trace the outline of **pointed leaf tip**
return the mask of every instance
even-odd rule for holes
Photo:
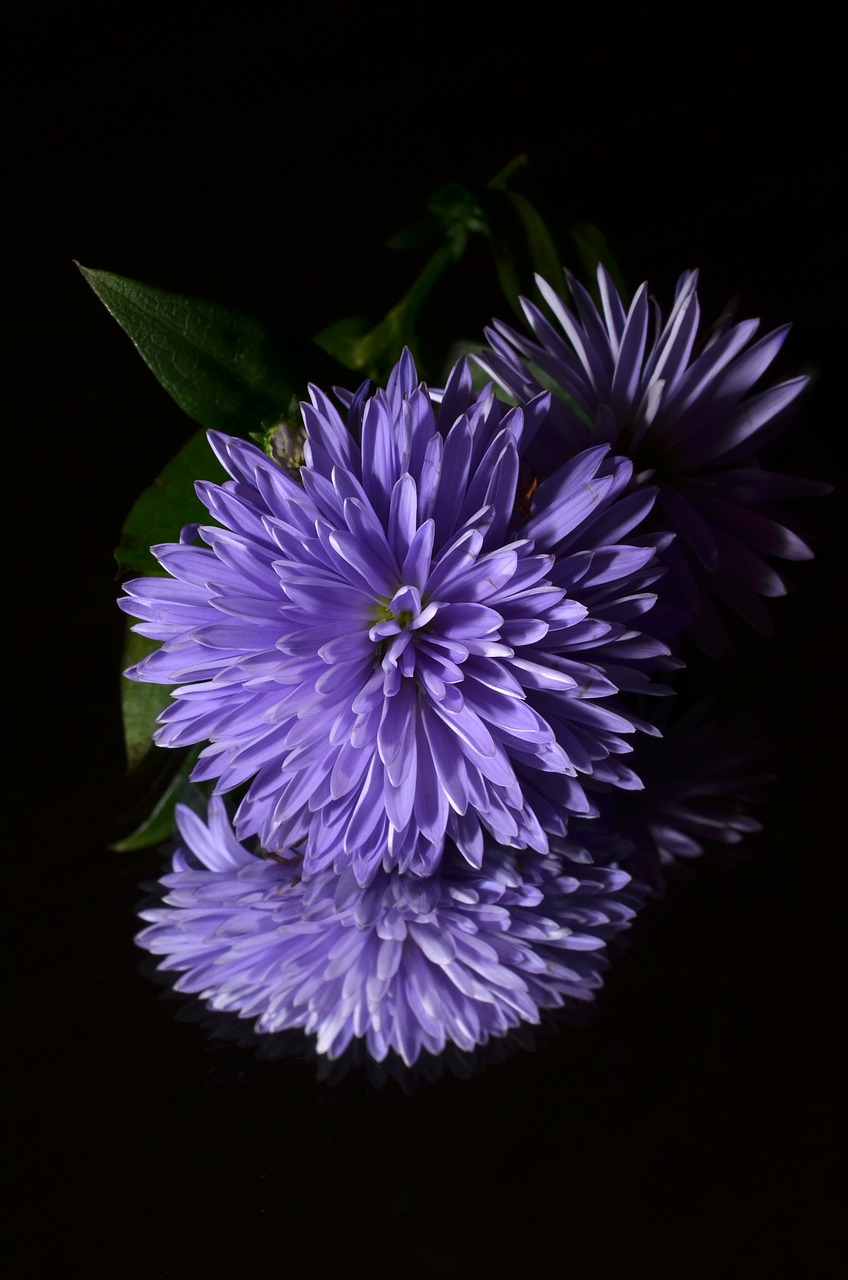
[[[212,302],[175,293],[77,263],[83,277],[133,342],[155,376],[182,409],[203,426],[245,436],[281,418],[293,399],[304,395],[309,381],[329,386],[344,380],[345,370],[314,342],[250,316]]]

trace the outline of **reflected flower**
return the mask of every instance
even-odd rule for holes
[[[760,722],[756,718],[720,720],[705,701],[672,718],[660,737],[644,741],[639,753],[639,767],[646,786],[643,792],[626,794],[607,791],[595,797],[601,817],[588,823],[577,819],[571,826],[572,841],[583,844],[592,860],[624,865],[637,883],[656,895],[663,895],[669,875],[706,852],[739,845],[744,838],[763,830],[754,813],[774,775],[767,768],[774,751]]]
[[[364,889],[351,873],[326,871],[305,882],[301,856],[255,856],[236,839],[221,799],[212,797],[206,822],[182,805],[177,814],[182,841],[163,880],[164,904],[141,911],[148,925],[138,936],[139,945],[163,959],[160,969],[180,972],[175,990],[198,994],[209,1008],[253,1020],[256,1032],[268,1034],[296,1027],[317,1038],[316,1050],[334,1060],[358,1037],[375,1060],[382,1061],[391,1049],[409,1066],[424,1052],[440,1054],[449,1043],[469,1051],[523,1023],[537,1023],[541,1010],[592,999],[603,980],[606,944],[631,922],[638,900],[624,871],[572,862],[564,845],[544,856],[489,845],[480,871],[449,849],[437,874],[425,880],[381,870]]]

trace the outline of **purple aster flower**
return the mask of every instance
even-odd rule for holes
[[[632,465],[601,447],[587,450],[531,490],[518,491],[519,454],[543,422],[549,396],[509,410],[488,390],[476,395],[465,363],[455,369],[437,411],[406,352],[382,392],[348,398],[348,423],[315,387],[303,409],[306,437],[299,479],[249,443],[211,433],[212,445],[232,479],[222,486],[200,483],[197,491],[219,525],[200,528],[206,548],[182,542],[153,548],[168,575],[129,582],[120,606],[143,621],[134,629],[164,643],[128,676],[178,686],[155,741],[171,747],[210,740],[192,776],[225,791],[249,784],[235,817],[239,839],[258,834],[264,848],[280,850],[306,840],[306,873],[351,867],[360,886],[368,884],[381,866],[424,877],[435,871],[448,839],[478,868],[486,832],[499,844],[546,851],[549,834],[562,835],[568,812],[592,812],[578,774],[627,788],[641,785],[624,761],[636,722],[613,698],[621,690],[644,690],[667,649],[634,628],[656,597],[646,589],[659,573],[654,554],[664,538],[645,534],[621,541],[651,507],[653,491],[625,496]]]
[[[424,1050],[437,1055],[450,1043],[468,1051],[524,1022],[537,1023],[542,1009],[592,999],[603,980],[605,945],[631,922],[636,901],[623,871],[570,862],[565,848],[543,856],[488,846],[482,871],[473,868],[453,850],[446,853],[438,873],[425,880],[380,870],[366,888],[358,886],[351,870],[322,872],[305,882],[301,855],[259,857],[238,843],[220,798],[211,798],[207,823],[183,805],[176,814],[183,843],[175,852],[171,872],[163,877],[164,904],[140,912],[149,924],[136,939],[147,951],[163,957],[160,970],[181,972],[174,989],[199,995],[208,1008],[254,1020],[257,1033],[274,1033],[296,1027],[317,1038],[316,1051],[336,1059],[355,1038],[363,1038],[371,1056],[381,1062],[392,1049],[410,1066]]]
[[[659,488],[656,519],[679,535],[666,553],[672,599],[691,615],[690,634],[704,650],[717,656],[727,648],[727,633],[713,597],[721,600],[761,632],[770,631],[769,616],[761,598],[785,595],[785,585],[768,558],[805,559],[812,554],[804,542],[766,511],[774,500],[826,492],[828,487],[761,470],[753,453],[780,428],[807,379],[800,376],[750,394],[779,352],[790,326],[782,327],[752,343],[759,321],[730,322],[727,316],[705,333],[701,333],[696,271],[680,276],[673,307],[666,321],[643,283],[627,311],[605,270],[598,267],[600,312],[584,287],[565,273],[579,313],[572,314],[552,287],[539,277],[538,284],[559,328],[528,300],[522,304],[533,338],[499,322],[485,333],[491,349],[476,359],[519,404],[539,394],[542,384],[556,388],[548,421],[555,430],[544,445],[551,460],[599,442],[634,460],[634,485],[648,481]]]

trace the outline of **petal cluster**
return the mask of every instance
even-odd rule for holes
[[[486,332],[490,348],[478,361],[519,404],[535,397],[543,384],[556,387],[548,422],[555,430],[544,445],[551,458],[601,442],[634,461],[634,484],[649,483],[658,487],[657,513],[663,527],[678,534],[666,556],[676,603],[688,612],[690,634],[704,649],[717,655],[727,648],[727,636],[716,598],[764,632],[770,623],[762,598],[785,594],[784,582],[769,560],[774,557],[790,560],[808,558],[809,547],[768,510],[772,501],[824,491],[822,486],[761,470],[753,455],[781,426],[807,379],[801,376],[758,390],[753,390],[775,360],[789,329],[786,325],[754,341],[759,321],[732,322],[726,315],[706,332],[702,331],[695,270],[681,275],[671,310],[666,319],[643,283],[627,309],[605,269],[598,267],[599,308],[582,285],[566,275],[578,312],[572,313],[548,283],[537,280],[554,321],[528,300],[522,303],[531,336],[500,322]]]
[[[197,491],[216,523],[200,527],[204,547],[187,541],[153,548],[168,576],[130,581],[120,605],[140,621],[135,629],[163,644],[128,676],[177,686],[155,740],[170,747],[208,740],[193,777],[217,782],[218,791],[246,788],[235,819],[239,839],[258,835],[264,848],[280,851],[302,844],[307,879],[330,869],[363,888],[391,869],[423,878],[434,874],[448,845],[480,869],[486,842],[544,853],[571,813],[593,812],[580,777],[629,788],[641,783],[624,761],[637,721],[615,700],[619,691],[646,690],[668,650],[638,630],[640,616],[653,604],[662,534],[632,534],[654,502],[653,488],[630,494],[633,465],[602,446],[586,450],[528,484],[525,451],[545,421],[550,399],[544,394],[510,410],[488,389],[475,394],[466,364],[457,366],[437,406],[405,352],[383,391],[346,398],[347,420],[317,387],[304,407],[304,464],[295,475],[249,443],[211,433],[209,441],[232,479],[220,486],[200,483]]]
[[[141,912],[148,925],[136,939],[145,949],[164,958],[159,968],[180,973],[175,989],[196,994],[211,1008],[255,1020],[255,1029],[266,1034],[297,1027],[317,1037],[317,1051],[336,1059],[355,1038],[363,1038],[371,1056],[381,1062],[392,1049],[410,1066],[423,1051],[439,1054],[449,1042],[467,1051],[523,1022],[538,1023],[540,1010],[594,997],[606,966],[605,947],[633,918],[635,901],[626,872],[571,859],[566,844],[542,857],[489,845],[480,871],[450,850],[437,873],[425,880],[381,870],[364,889],[349,870],[339,875],[328,869],[305,882],[301,855],[258,857],[237,841],[221,800],[213,797],[206,822],[182,805],[177,813],[182,842],[174,855],[171,872],[163,877],[164,903]]]

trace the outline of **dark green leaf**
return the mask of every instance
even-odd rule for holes
[[[541,216],[526,198],[507,189],[508,183],[527,165],[526,157],[520,155],[485,188],[478,192],[454,183],[441,187],[427,202],[429,217],[420,219],[395,235],[389,242],[390,248],[419,250],[440,243],[405,296],[396,304],[376,326],[369,330],[357,319],[343,320],[325,329],[316,338],[317,343],[349,367],[379,381],[389,372],[404,344],[420,359],[418,326],[421,310],[446,271],[463,255],[470,234],[482,233],[493,241],[497,266],[505,292],[515,304],[519,293],[533,290],[533,273],[538,271],[547,278],[561,273],[559,255]]]
[[[159,750],[152,744],[152,736],[155,730],[157,718],[170,701],[170,690],[165,686],[134,681],[124,678],[121,694],[127,770],[131,774],[136,772],[150,752]],[[123,655],[123,666],[126,668],[140,661],[158,648],[158,642],[148,639],[137,634],[127,627]]]
[[[459,339],[452,344],[445,356],[443,365],[440,371],[440,385],[445,385],[455,365],[462,359],[483,353],[488,348],[484,340],[473,340]],[[492,381],[490,377],[472,358],[469,362],[469,370],[471,377],[473,390],[479,393]],[[503,399],[507,398],[501,390],[500,393]]]
[[[531,202],[519,193],[491,185],[478,193],[479,203],[485,218],[485,228],[493,250],[497,272],[504,294],[517,315],[523,318],[519,297],[539,298],[534,276],[538,273],[560,291],[564,288],[561,257],[543,219]]]
[[[532,203],[519,192],[509,192],[508,195],[520,219],[525,238],[527,257],[534,273],[538,274],[555,288],[564,287],[563,267],[562,258],[553,237],[541,215]]]
[[[417,320],[422,307],[440,279],[456,259],[458,250],[455,244],[447,244],[435,251],[407,293],[374,328],[356,337],[357,321],[344,321],[317,336],[316,342],[340,356],[344,355],[349,368],[378,381],[382,381],[396,362],[403,347],[407,345],[418,360]]]
[[[387,243],[386,247],[392,250],[411,251],[430,249],[443,238],[443,228],[438,218],[433,216],[420,219],[404,228],[392,236]]]
[[[342,369],[314,343],[218,304],[169,292],[106,272],[80,267],[85,278],[131,339],[154,374],[183,410],[205,427],[243,435],[270,424],[286,412],[293,395],[301,397],[310,381],[326,387],[338,382]]]
[[[157,747],[152,740],[158,717],[172,699],[169,687],[124,679],[122,689],[122,706],[127,764],[127,799],[120,825],[131,832],[111,845],[118,852],[133,851],[164,842],[172,836],[174,805],[179,802],[199,804],[194,793],[201,794],[197,786],[189,783],[188,776],[199,754],[200,746],[188,752]],[[124,667],[140,661],[158,647],[158,643],[135,633],[127,627],[123,656]]]
[[[338,321],[321,331],[314,339],[315,343],[349,369],[361,368],[357,347],[368,331],[368,322],[362,317],[350,317]]]
[[[626,308],[629,304],[629,296],[618,263],[606,238],[598,228],[591,224],[584,223],[573,226],[570,233],[582,263],[584,275],[591,291],[596,294],[596,271],[599,263],[606,267],[619,293]]]
[[[196,747],[181,760],[179,767],[150,813],[130,834],[112,844],[111,848],[118,852],[130,852],[162,844],[172,838],[175,833],[174,811],[178,803],[186,804],[202,815],[206,813],[207,797],[206,791],[198,785],[191,783],[189,777],[200,751],[200,747]]]
[[[469,233],[483,231],[485,226],[478,199],[472,191],[457,184],[448,184],[435,193],[428,202],[428,208],[442,226],[449,241],[464,241]]]
[[[150,551],[150,547],[159,543],[177,541],[182,527],[193,522],[209,522],[208,512],[194,493],[194,483],[198,478],[220,483],[228,477],[210,448],[204,430],[195,434],[171,460],[160,475],[137,499],[127,516],[115,554],[121,572],[146,574],[162,572]]]

